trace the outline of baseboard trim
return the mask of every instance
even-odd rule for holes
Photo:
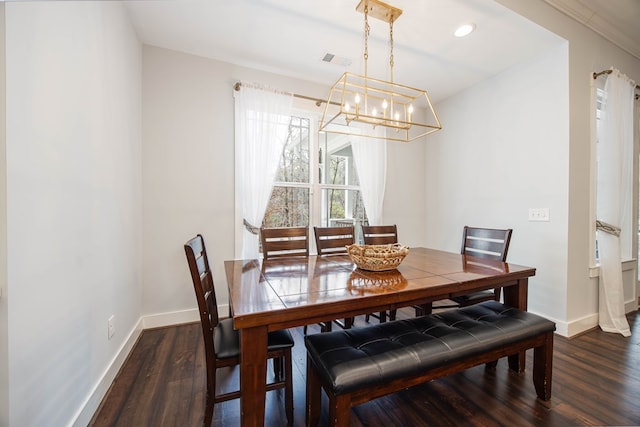
[[[186,310],[149,315],[142,317],[143,329],[148,329],[193,322],[200,322],[199,313],[197,309]]]
[[[570,338],[579,335],[591,329],[599,327],[599,313],[595,313],[588,315],[570,322],[556,322],[557,331],[556,332],[561,335]],[[638,310],[638,304],[633,300],[625,302],[625,313],[629,313]]]
[[[80,409],[74,416],[70,425],[74,427],[86,427],[99,407],[103,399],[141,334],[143,330],[186,323],[199,322],[199,313],[197,309],[186,310],[143,316],[140,318],[121,347],[107,367],[95,386]],[[227,313],[229,309],[228,303],[218,307],[219,313]]]
[[[598,321],[599,317],[598,313],[594,313],[572,321],[565,323],[567,329],[566,332],[566,337],[570,338],[583,333],[598,326]]]
[[[140,318],[129,334],[127,338],[105,370],[92,391],[81,408],[72,419],[71,426],[76,427],[85,427],[88,425],[114,380],[134,346],[143,330],[142,324],[143,324],[142,318]]]

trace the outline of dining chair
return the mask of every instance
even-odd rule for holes
[[[364,244],[369,245],[382,245],[398,243],[397,225],[393,225],[362,226],[362,232]],[[365,321],[369,322],[370,316],[378,318],[381,323],[386,322],[388,316],[391,321],[396,319],[397,309],[393,309],[388,312],[384,311],[377,314],[370,313],[365,316]]]
[[[505,262],[506,260],[512,233],[512,229],[503,229],[483,228],[464,226],[462,241],[461,254]],[[465,306],[488,300],[494,300],[499,301],[501,294],[501,288],[499,287],[492,290],[482,291],[451,298],[461,306]]]
[[[241,397],[243,391],[239,390],[216,394],[216,373],[219,368],[228,367],[239,365],[241,348],[239,342],[239,333],[233,326],[232,318],[219,319],[214,282],[203,237],[199,234],[184,244],[184,248],[192,280],[199,311],[204,342],[207,376],[207,385],[204,422],[203,426],[209,427],[212,421],[215,404],[221,402]],[[273,360],[274,372],[274,381],[265,385],[268,391],[281,388],[285,388],[285,410],[289,423],[293,423],[292,348],[294,344],[293,338],[288,330],[280,330],[269,333],[267,358]]]
[[[320,256],[343,255],[347,255],[347,251],[346,246],[355,243],[355,227],[353,225],[349,226],[321,227],[314,226],[314,231],[317,253]],[[348,329],[352,327],[354,322],[354,316],[340,320],[336,319],[332,321],[344,329]],[[326,322],[321,324],[321,331],[331,331],[331,322]],[[304,330],[305,335],[307,329],[305,325]]]
[[[395,225],[362,226],[364,244],[371,245],[380,245],[398,243],[397,225]]]
[[[268,228],[263,227],[260,231],[261,242],[264,259],[270,259],[280,257],[305,256],[309,256],[309,239],[307,227],[290,227]]]
[[[508,251],[512,233],[512,229],[502,229],[484,228],[464,226],[462,240],[461,254],[487,259],[500,261],[502,262],[506,261]],[[485,290],[457,296],[450,298],[454,305],[441,305],[439,308],[463,307],[490,300],[500,301],[501,293],[501,288],[499,287],[492,290]],[[419,305],[416,309],[416,317],[425,314],[429,314],[430,311]]]
[[[346,245],[347,246],[355,243],[355,226],[336,226],[334,227],[314,227],[314,232],[317,252],[320,256],[337,254],[342,255],[347,255]]]

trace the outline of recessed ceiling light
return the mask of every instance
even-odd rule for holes
[[[457,37],[464,37],[468,35],[474,31],[475,29],[475,24],[471,23],[467,23],[469,24],[464,24],[457,28],[454,34]]]

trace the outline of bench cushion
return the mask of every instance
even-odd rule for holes
[[[513,343],[555,330],[555,323],[534,314],[509,307],[495,301],[488,301],[476,305],[415,318],[395,321],[365,327],[306,336],[305,343],[309,356],[314,362],[319,374],[337,395],[384,383],[388,381],[410,376],[440,365],[464,359],[496,349],[506,344]]]

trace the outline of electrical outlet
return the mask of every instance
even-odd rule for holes
[[[108,322],[108,338],[110,341],[115,332],[114,317],[114,315],[113,315],[109,317]]]

